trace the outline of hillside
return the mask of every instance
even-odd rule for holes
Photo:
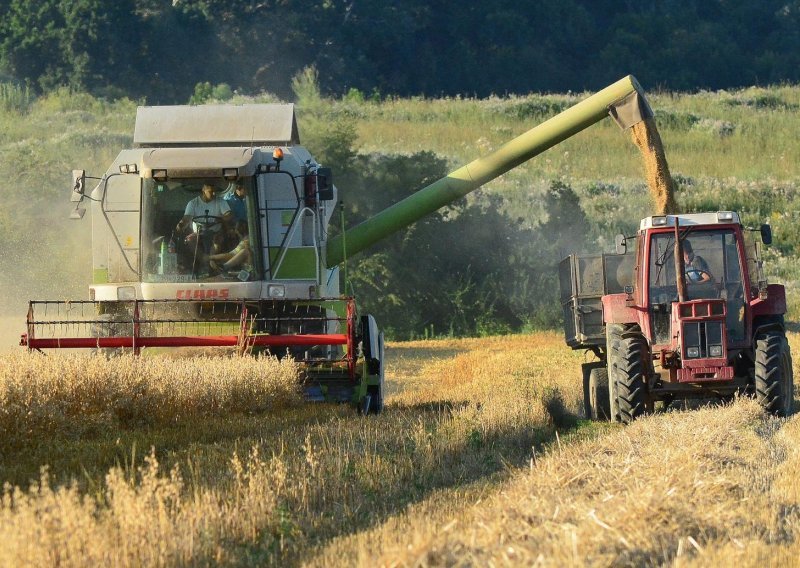
[[[729,406],[656,414],[629,427],[583,422],[579,411],[581,354],[570,352],[555,333],[491,338],[394,343],[388,346],[388,405],[383,415],[364,419],[345,406],[298,405],[288,389],[293,368],[267,360],[127,358],[111,360],[21,354],[0,358],[0,480],[8,483],[0,507],[0,565],[304,564],[325,566],[424,565],[506,564],[587,565],[662,563],[757,566],[767,559],[783,565],[798,557],[800,494],[795,472],[800,465],[798,417],[782,420],[765,417],[751,400],[740,400]]]

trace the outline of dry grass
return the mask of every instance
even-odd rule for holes
[[[237,357],[199,357],[180,359],[125,356],[111,358],[55,353],[43,354],[18,352],[0,357],[0,456],[37,442],[42,436],[65,435],[81,437],[103,429],[141,427],[190,420],[221,414],[264,412],[271,408],[295,404],[300,401],[297,366],[292,361],[269,358],[245,359]]]
[[[800,563],[800,449],[800,416],[788,421],[765,417],[755,402],[744,399],[731,406],[650,417],[603,437],[574,444],[557,445],[487,501],[443,515],[425,505],[369,533],[335,544],[315,558],[315,565],[326,565],[338,558],[358,556],[360,566],[475,566],[492,565],[603,566],[616,565],[791,566]]]
[[[157,451],[138,467],[122,464],[99,476],[88,463],[88,479],[55,483],[45,476],[26,489],[7,489],[0,520],[5,545],[0,550],[0,564],[80,565],[98,562],[120,565],[299,562],[333,538],[377,524],[432,494],[444,493],[470,500],[474,487],[481,492],[495,486],[529,458],[532,447],[552,437],[554,420],[542,402],[545,396],[564,399],[557,421],[578,413],[574,376],[581,358],[563,348],[555,333],[504,339],[425,342],[391,347],[390,385],[408,389],[390,396],[386,414],[376,418],[361,419],[348,407],[323,405],[272,412],[255,417],[236,417],[226,405],[218,408],[219,419],[232,423],[223,430],[213,418],[185,426],[178,438],[168,438],[172,451]],[[76,375],[71,381],[53,381],[54,368],[49,369],[50,383],[81,383],[86,371],[75,367],[59,376]],[[114,429],[112,435],[123,437],[122,446],[147,429],[134,425],[131,430]],[[559,360],[559,373],[540,374],[554,358]],[[41,433],[29,445],[48,443]],[[54,464],[50,476],[66,479]],[[512,347],[516,363],[503,358]],[[163,363],[169,371],[183,362]],[[34,450],[25,450],[15,456],[21,460]],[[84,390],[79,400],[96,398]]]
[[[627,428],[578,422],[581,355],[566,350],[559,335],[549,333],[500,338],[418,342],[388,345],[389,393],[387,411],[380,417],[360,418],[347,406],[309,405],[252,413],[232,405],[148,425],[108,422],[108,431],[66,439],[61,431],[34,433],[14,456],[0,457],[0,477],[12,472],[8,462],[22,462],[26,472],[51,464],[27,489],[6,487],[0,511],[0,566],[280,564],[425,566],[430,565],[606,565],[699,564],[790,565],[797,558],[800,533],[799,421],[768,419],[747,399],[728,407],[656,415]],[[65,393],[83,381],[85,371],[77,365],[70,375],[50,368],[44,374]],[[233,364],[225,358],[160,362],[162,372],[176,375],[179,366]],[[82,457],[79,464],[64,458],[59,447],[67,440],[67,448]],[[94,400],[95,390],[74,388],[75,400]],[[143,462],[132,456],[134,447],[155,447]],[[39,359],[19,358],[18,375]],[[216,382],[218,390],[235,389],[234,382]],[[103,452],[113,444],[117,466]],[[98,359],[95,373],[109,363]]]

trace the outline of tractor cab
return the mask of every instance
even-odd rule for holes
[[[647,307],[653,343],[657,345],[668,345],[673,334],[671,329],[673,308],[680,302],[692,302],[700,300],[723,300],[728,340],[738,345],[746,339],[745,312],[749,300],[754,297],[750,279],[761,280],[757,251],[751,239],[745,239],[736,212],[724,212],[717,214],[699,214],[676,216],[651,217],[642,221],[640,237],[643,241],[642,262],[646,264],[646,285],[642,304]],[[682,288],[684,293],[682,298],[678,291]],[[748,251],[747,240],[751,244]]]

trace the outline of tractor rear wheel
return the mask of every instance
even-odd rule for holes
[[[755,368],[755,388],[757,400],[766,411],[776,416],[784,417],[791,415],[793,410],[794,386],[791,353],[784,332],[773,330],[759,334],[756,339]]]
[[[619,324],[607,324],[608,368],[610,408],[612,420],[628,424],[646,412],[648,407],[646,376],[648,347],[645,338],[638,332],[638,328],[626,328]]]

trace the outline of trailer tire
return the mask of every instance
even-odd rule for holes
[[[791,353],[784,331],[771,330],[759,334],[756,339],[754,380],[756,396],[759,403],[767,412],[776,416],[783,417],[791,415],[793,411],[794,386]]]
[[[589,384],[591,411],[591,420],[596,421],[606,421],[610,420],[611,414],[610,409],[609,380],[607,368],[604,366],[599,368],[593,369],[590,373]]]
[[[608,375],[605,361],[595,361],[582,364],[583,393],[584,397],[584,411],[586,419],[597,421],[598,420],[609,420],[610,415],[608,387]]]
[[[647,412],[648,405],[646,378],[646,360],[645,355],[648,350],[645,338],[639,333],[637,328],[626,329],[622,324],[607,324],[607,331],[609,392],[611,420],[628,424]]]

